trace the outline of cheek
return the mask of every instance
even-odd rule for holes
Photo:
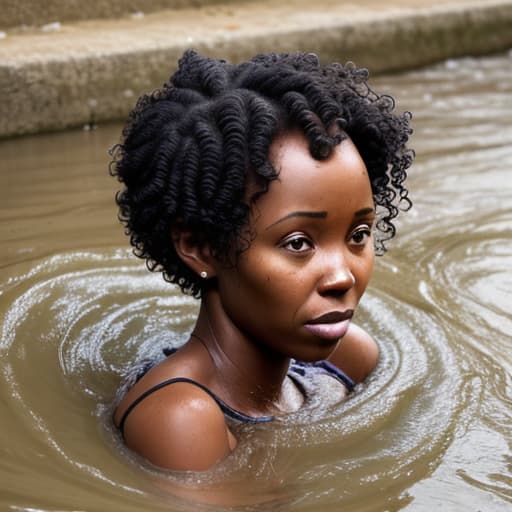
[[[291,321],[295,316],[297,308],[295,301],[296,293],[281,273],[270,271],[259,273],[256,267],[249,272],[244,271],[232,276],[232,280],[228,279],[223,280],[223,286],[219,286],[220,298],[225,312],[230,319],[238,328],[256,338],[269,341],[282,335],[289,327]]]
[[[243,262],[243,268],[238,277],[240,285],[246,295],[250,297],[253,304],[260,311],[264,311],[266,315],[273,315],[285,309],[294,308],[295,300],[302,285],[300,274],[295,269],[291,269],[289,265],[284,265],[281,258],[277,258],[267,253],[257,258],[249,258]]]
[[[259,258],[251,258],[243,255],[235,268],[222,272],[218,277],[219,293],[227,311],[238,316],[240,311],[245,311],[246,316],[256,312],[260,314],[265,305],[271,300],[278,285],[279,281],[278,275]]]
[[[293,293],[292,284],[294,281],[294,273],[283,269],[270,261],[266,261],[261,265],[256,264],[251,266],[251,271],[245,275],[244,283],[244,287],[248,288],[248,292],[255,298],[270,306],[270,303],[274,304],[279,303],[288,296]]]

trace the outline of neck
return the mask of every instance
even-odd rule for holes
[[[282,386],[287,373],[290,359],[270,349],[260,340],[256,340],[240,330],[229,318],[222,307],[218,293],[214,290],[207,292],[201,303],[198,319],[192,335],[200,341],[209,353],[214,369],[211,388],[235,408],[252,415],[261,415],[272,414],[284,406],[280,403]]]

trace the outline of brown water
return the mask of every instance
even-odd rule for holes
[[[120,127],[103,126],[93,132],[76,132],[0,142],[0,331],[0,510],[22,511],[155,511],[222,510],[231,504],[234,510],[339,511],[497,511],[512,510],[512,314],[512,55],[453,61],[398,77],[379,77],[373,84],[393,91],[403,106],[415,112],[415,146],[418,156],[410,181],[415,208],[401,220],[399,234],[389,253],[378,261],[376,273],[357,318],[379,341],[383,360],[369,382],[341,407],[320,413],[316,421],[277,422],[248,429],[238,450],[220,468],[205,474],[162,474],[147,467],[122,449],[109,421],[110,408],[117,385],[134,362],[180,342],[192,326],[196,303],[182,296],[130,255],[111,200],[117,185],[107,174],[106,148],[117,140]]]

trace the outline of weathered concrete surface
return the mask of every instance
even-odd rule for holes
[[[113,18],[125,16],[135,13],[150,13],[164,9],[173,9],[190,8],[232,2],[241,2],[241,0],[85,0],[0,0],[0,29],[5,29],[10,27],[31,26],[41,26],[53,22],[65,22],[81,20],[104,18]]]
[[[512,46],[512,0],[458,0],[450,2],[439,0],[388,0],[385,6],[375,0],[359,0],[357,6],[336,0],[293,0],[278,6],[273,2],[257,2],[234,6],[223,6],[160,12],[140,20],[97,21],[64,25],[58,32],[9,34],[0,43],[0,137],[60,129],[86,124],[89,120],[102,121],[123,119],[140,93],[160,86],[168,77],[185,48],[193,47],[206,54],[239,61],[262,51],[283,51],[304,50],[317,52],[322,60],[355,61],[357,65],[369,67],[373,72],[392,71],[425,64],[449,57],[502,51]]]

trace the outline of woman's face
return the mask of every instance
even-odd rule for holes
[[[217,266],[218,290],[225,313],[236,326],[255,343],[261,343],[283,355],[306,361],[324,359],[332,352],[347,329],[352,315],[369,281],[374,261],[372,230],[375,217],[374,205],[367,170],[356,148],[350,140],[346,140],[336,147],[329,159],[317,162],[309,153],[307,140],[300,132],[286,132],[277,138],[271,146],[270,158],[279,174],[279,179],[271,183],[268,192],[260,197],[253,207],[250,222],[251,231],[255,236],[248,249],[242,252],[235,267]]]

